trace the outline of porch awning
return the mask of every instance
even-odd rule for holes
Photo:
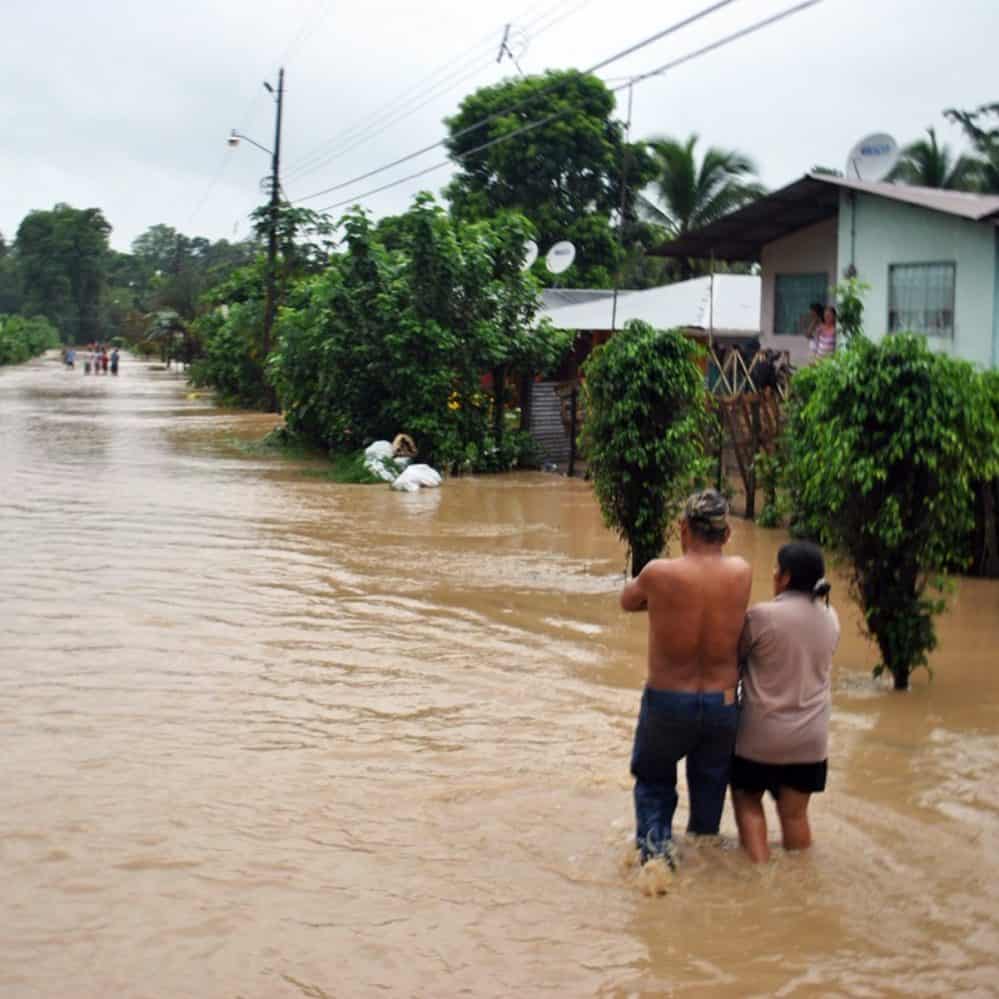
[[[720,260],[739,261],[758,261],[764,245],[782,236],[837,215],[839,202],[839,187],[807,176],[788,186],[757,200],[703,228],[690,232],[649,251],[649,255],[654,256],[706,259],[713,257]]]

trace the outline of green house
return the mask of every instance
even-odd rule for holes
[[[654,251],[661,256],[755,262],[760,265],[762,284],[760,325],[762,346],[787,350],[795,364],[809,363],[811,356],[805,332],[811,303],[833,304],[835,283],[854,273],[871,287],[865,297],[866,334],[876,339],[902,329],[924,334],[935,348],[985,367],[999,368],[999,197],[880,182],[868,182],[821,174],[811,174],[698,230],[687,233]]]

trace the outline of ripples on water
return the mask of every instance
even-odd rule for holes
[[[966,582],[942,633],[936,680],[901,698],[878,690],[866,676],[873,658],[848,607],[837,676],[830,792],[814,805],[817,846],[810,856],[780,856],[760,871],[742,862],[728,815],[720,842],[684,843],[683,864],[664,897],[646,897],[636,869],[620,863],[632,831],[628,754],[642,671],[643,623],[615,610],[624,553],[603,528],[587,485],[538,474],[449,481],[440,492],[400,496],[383,487],[341,487],[307,477],[285,463],[246,457],[231,441],[262,436],[272,418],[214,410],[175,375],[129,361],[119,379],[86,377],[47,360],[0,372],[0,744],[5,762],[0,804],[5,913],[0,928],[0,994],[77,996],[658,995],[993,995],[999,935],[995,806],[997,586]],[[734,547],[755,561],[758,598],[765,598],[778,535],[737,523]]]

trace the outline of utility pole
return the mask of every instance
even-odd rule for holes
[[[276,106],[275,136],[272,157],[271,186],[271,195],[269,207],[269,230],[263,344],[264,360],[270,352],[272,331],[276,310],[276,278],[278,227],[280,203],[280,154],[284,85],[284,70],[282,66],[279,71],[277,92],[275,96]],[[265,82],[266,89],[274,95],[274,89]]]
[[[505,27],[496,61],[498,65],[506,56],[514,64],[522,79],[525,75],[512,48],[510,46],[512,23],[507,23]]]
[[[619,208],[618,233],[621,256],[621,262],[615,270],[615,274],[612,303],[611,331],[615,332],[617,319],[619,287],[624,254],[625,216],[627,207],[629,146],[633,111],[633,92],[635,80],[631,79],[628,84],[627,119],[625,125],[622,155],[620,203]]]

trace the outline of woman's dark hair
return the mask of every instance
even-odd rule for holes
[[[831,586],[825,578],[825,570],[824,559],[820,548],[811,542],[797,541],[783,545],[779,550],[777,560],[780,571],[789,575],[788,590],[807,594],[813,598],[827,596]]]
[[[813,302],[809,307],[809,311],[813,313],[821,320],[823,316],[825,307],[821,303]]]

